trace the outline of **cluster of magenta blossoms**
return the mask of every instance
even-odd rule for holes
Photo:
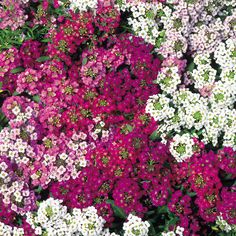
[[[190,236],[213,235],[236,230],[236,151],[230,147],[210,149],[202,140],[196,138],[192,139],[191,156],[183,162],[178,162],[166,143],[155,140],[156,131],[159,127],[154,116],[171,115],[172,102],[168,95],[153,103],[154,113],[145,111],[149,98],[160,94],[160,88],[154,82],[165,73],[170,75],[163,83],[171,86],[171,81],[185,70],[186,61],[173,56],[164,60],[158,53],[158,49],[141,37],[135,36],[127,20],[131,13],[127,9],[131,8],[133,13],[140,12],[140,24],[150,24],[159,13],[160,3],[170,5],[173,1],[142,1],[138,4],[134,1],[64,0],[59,1],[35,0],[4,0],[0,7],[0,36],[9,37],[9,44],[0,45],[0,81],[1,85],[0,142],[0,236],[32,236],[36,235],[49,236],[153,236],[176,235]],[[172,147],[178,153],[185,152],[187,147],[180,143],[179,147]],[[170,107],[165,109],[166,100]]]

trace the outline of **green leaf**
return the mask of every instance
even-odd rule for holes
[[[15,96],[19,95],[19,93],[15,91],[14,91],[12,95]]]
[[[38,103],[40,102],[40,97],[38,95],[35,95],[35,97],[34,95],[32,99],[34,99],[32,100]]]
[[[149,221],[150,227],[149,228],[149,232],[148,232],[150,236],[156,236],[157,234],[155,229],[152,223],[152,222]]]
[[[40,186],[39,185],[37,189],[35,189],[36,194],[37,193],[40,193],[42,191],[42,187]]]
[[[53,41],[49,38],[44,38],[46,39],[43,39],[40,41],[44,43],[51,42]]]
[[[175,225],[177,223],[178,219],[179,218],[174,217],[176,218],[172,218],[168,221],[167,225],[168,223],[168,227],[172,225]]]
[[[159,35],[159,36],[163,38],[165,36],[166,32],[166,30],[165,32],[164,30],[160,32]]]
[[[18,218],[17,221],[17,223],[20,227],[22,224],[22,219]]]
[[[219,231],[219,230],[216,226],[212,226],[211,229],[215,231]]]
[[[132,132],[133,128],[132,126],[128,124],[126,127],[128,131],[128,132]]]
[[[165,57],[163,55],[159,54],[158,53],[158,58],[162,61],[163,61]]]
[[[153,215],[155,212],[155,210],[150,210],[152,211],[149,211],[145,214],[148,216]]]
[[[107,203],[111,204],[113,210],[116,217],[117,216],[119,218],[124,219],[128,218],[127,217],[124,211],[122,211],[124,210],[116,206],[113,200],[108,199],[107,202]]]
[[[153,10],[148,10],[146,13],[146,17],[150,19],[154,19],[155,18],[155,14]]]
[[[88,58],[86,56],[84,59],[83,57],[82,64],[82,65],[86,65],[88,60]]]
[[[159,139],[160,137],[160,135],[158,131],[157,130],[155,131],[150,135],[150,139],[153,141]]]
[[[14,74],[24,71],[24,68],[22,67],[17,67],[13,69],[10,71],[12,74]]]
[[[123,0],[117,0],[116,2],[119,6],[120,8],[123,4]]]
[[[158,212],[159,214],[168,213],[169,211],[169,210],[167,206],[162,206],[158,208]]]
[[[193,72],[195,66],[194,62],[191,62],[187,67],[187,71]]]
[[[195,192],[188,192],[187,195],[190,195],[188,196],[193,197],[197,195]]]
[[[21,41],[11,40],[10,39],[10,43],[13,44],[21,45],[23,43]]]
[[[37,59],[35,60],[38,62],[42,62],[50,60],[50,57],[48,56],[42,56]]]
[[[226,180],[231,180],[233,176],[232,174],[228,174],[223,178]]]

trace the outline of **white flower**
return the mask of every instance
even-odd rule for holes
[[[224,129],[227,119],[227,115],[229,111],[229,109],[214,108],[208,112],[206,120],[205,125],[203,132],[204,139],[203,140],[204,142],[209,143],[211,142],[214,146],[216,146],[218,142],[218,138],[222,133]]]
[[[194,87],[198,89],[200,89],[204,87],[210,86],[214,84],[217,71],[214,69],[208,64],[203,64],[205,65],[199,65],[196,70],[195,68],[192,73],[192,74],[194,82]]]
[[[101,236],[120,236],[118,234],[114,233],[110,233],[109,230],[110,229],[106,229],[102,232]]]
[[[69,157],[68,156],[66,153],[62,153],[60,154],[59,155],[60,159],[65,160]]]
[[[236,152],[236,129],[235,129],[236,127],[232,127],[232,128],[227,130],[227,132],[225,132],[225,134],[223,140],[224,138],[223,146],[230,147],[232,147]]]
[[[194,63],[199,66],[200,65],[207,65],[208,63],[208,66],[211,62],[210,56],[207,52],[207,54],[198,54],[194,56]]]
[[[175,231],[164,232],[160,235],[165,236],[183,236],[184,228],[183,228],[179,226],[177,226],[175,230]]]
[[[17,116],[20,112],[20,108],[17,106],[15,106],[12,110],[13,114]]]
[[[130,213],[127,219],[128,221],[124,223],[123,228],[124,232],[124,236],[148,236],[148,233],[150,225],[147,221],[142,221],[142,219],[138,217],[131,214]]]
[[[127,2],[123,0],[121,6],[117,5],[116,7],[122,11],[130,11],[131,15],[132,16],[128,18],[128,23],[132,28],[135,34],[136,35],[143,38],[146,42],[151,44],[156,45],[156,43],[161,31],[160,31],[158,23],[156,20],[158,16],[158,11],[162,11],[165,12],[165,8],[170,8],[160,3],[150,3],[146,2],[138,1]],[[167,9],[166,12],[168,12]]]
[[[37,235],[45,234],[53,236],[59,236],[63,235],[68,236],[76,235],[87,236],[99,236],[102,234],[105,221],[102,217],[98,216],[97,211],[93,206],[81,210],[79,209],[73,209],[72,213],[67,213],[67,207],[61,205],[62,201],[50,198],[41,203],[37,212],[35,213],[26,213],[27,221],[35,230]]]
[[[191,135],[187,133],[182,135],[177,134],[173,137],[173,141],[171,141],[170,146],[170,151],[173,156],[177,161],[177,162],[181,162],[189,158],[193,155],[194,151],[193,150],[194,141],[193,140],[190,136]]]
[[[76,10],[80,11],[81,12],[87,11],[88,9],[92,9],[92,10],[97,8],[97,0],[70,0],[71,4],[70,3],[70,8],[75,11]]]
[[[36,223],[41,225],[41,227],[46,228],[47,228],[54,225],[56,221],[62,217],[66,213],[67,209],[66,207],[61,205],[62,200],[56,200],[52,198],[50,198],[45,201],[41,203],[37,212],[37,216],[33,219]]]
[[[166,233],[164,232],[163,231],[162,236],[176,236],[175,232],[174,231],[170,231]]]
[[[153,117],[155,121],[160,121],[164,119],[173,117],[174,115],[175,109],[171,107],[170,106],[171,99],[167,98],[166,96],[162,94],[160,94],[156,95],[150,96],[147,102],[146,109],[146,113],[148,113]]]
[[[37,235],[41,235],[42,233],[42,228],[40,227],[36,227],[35,230],[35,234]]]
[[[216,49],[214,53],[215,58],[217,63],[223,68],[234,68],[236,63],[236,41],[234,38],[230,38],[225,42],[227,43],[220,43],[218,47]]]
[[[227,84],[222,82],[223,81],[220,81],[216,82],[209,99],[210,102],[212,107],[221,108],[229,107],[233,106],[235,99],[233,88],[228,86]]]
[[[79,218],[78,224],[79,224],[78,228],[80,232],[83,236],[100,236],[103,230],[104,224],[105,224],[105,220],[101,217],[97,215],[97,211],[93,206],[82,210],[83,211],[79,211],[77,210],[72,213]]]
[[[232,86],[235,86],[236,82],[236,65],[232,68],[222,68],[222,71],[220,76],[221,80],[222,81]]]
[[[204,99],[200,99],[197,103],[193,104],[188,104],[190,105],[185,108],[185,113],[181,119],[185,121],[186,125],[187,128],[190,129],[193,127],[197,130],[202,129],[205,124],[208,112],[208,110],[207,101]]]
[[[189,89],[185,88],[182,88],[180,89],[174,93],[173,97],[173,101],[176,107],[182,107],[182,106],[186,107],[190,104],[197,104],[200,99],[200,94],[191,92]]]
[[[230,232],[232,228],[231,227],[227,222],[227,221],[224,220],[222,216],[222,215],[218,216],[217,215],[216,225],[223,231],[228,232],[226,233]]]
[[[1,222],[0,223],[0,235],[5,236],[22,236],[24,235],[24,231],[23,228],[12,227]]]
[[[177,235],[182,236],[183,236],[184,228],[183,227],[177,226],[175,232]]]
[[[178,86],[181,82],[181,79],[179,74],[178,71],[178,67],[174,66],[176,67],[164,67],[161,72],[161,73],[158,74],[156,82],[160,85],[161,89],[165,92],[171,94],[177,89],[177,84]]]

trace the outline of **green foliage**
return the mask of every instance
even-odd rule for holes
[[[124,210],[120,208],[115,205],[114,200],[112,200],[108,199],[107,202],[107,203],[111,204],[113,210],[116,217],[120,218],[125,220],[127,217],[124,211],[122,211]]]
[[[192,72],[193,72],[195,66],[194,62],[191,62],[187,67],[187,71]]]
[[[48,56],[42,56],[40,57],[35,61],[40,62],[44,62],[50,60],[50,57]]]
[[[23,27],[14,31],[8,28],[6,29],[0,30],[0,51],[8,49],[12,47],[20,47],[24,41],[30,39],[37,40],[43,42],[48,42],[51,40],[49,39],[44,39],[45,34],[49,33],[48,32],[48,27],[39,25],[35,25],[33,28],[29,26],[29,23],[26,23]]]
[[[11,70],[12,75],[13,74],[19,73],[24,71],[24,68],[22,67],[17,67]]]
[[[11,48],[12,46],[16,46],[16,47],[20,46],[23,42],[24,41],[23,30],[21,29],[13,31],[9,29],[3,29],[5,30],[0,30],[0,51]]]
[[[32,97],[32,100],[38,103],[40,102],[40,97],[37,95],[36,95]]]
[[[0,131],[5,127],[7,126],[8,122],[8,120],[4,114],[0,111]]]
[[[151,134],[150,139],[153,141],[158,140],[160,137],[160,133],[156,130]]]
[[[162,207],[157,207],[157,208],[146,213],[145,215],[148,219],[148,221],[150,224],[149,232],[149,236],[156,236],[161,235],[161,232],[168,231],[170,226],[175,226],[178,221],[179,220],[177,216],[169,211],[168,207],[166,206],[160,206]]]
[[[82,65],[86,65],[88,61],[88,58],[86,56],[84,59],[83,57],[82,64]]]

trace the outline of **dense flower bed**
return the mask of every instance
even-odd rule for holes
[[[0,236],[38,236],[172,236],[236,235],[236,42],[236,0],[168,0],[164,1],[126,0],[3,0],[0,4],[0,97]]]

